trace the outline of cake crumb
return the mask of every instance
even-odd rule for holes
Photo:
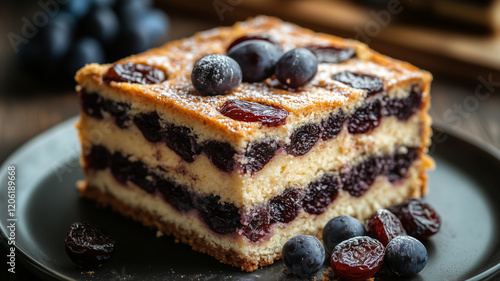
[[[159,230],[157,230],[156,235],[157,238],[159,238],[165,235],[164,233]]]

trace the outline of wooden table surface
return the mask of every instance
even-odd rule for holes
[[[31,83],[18,77],[10,80],[9,85],[3,85],[0,94],[0,163],[24,143],[45,130],[80,113],[77,95],[71,87],[57,90],[43,85],[25,85]],[[452,130],[456,130],[481,140],[493,147],[500,150],[500,81],[493,80],[489,85],[485,85],[483,80],[488,81],[489,75],[484,73],[477,81],[465,83],[458,79],[435,77],[432,90],[432,107],[431,112],[436,124]],[[170,14],[172,18],[172,29],[169,39],[175,39],[188,36],[197,31],[220,25],[219,20],[194,20],[184,15],[177,15]],[[7,276],[4,269],[0,274],[0,279],[15,278],[9,280],[37,280],[32,275],[24,272],[22,265],[16,274]],[[6,254],[2,248],[0,255],[5,259]]]

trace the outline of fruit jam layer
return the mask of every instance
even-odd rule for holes
[[[380,125],[383,116],[395,116],[398,120],[406,121],[422,107],[422,94],[413,86],[408,98],[394,99],[389,99],[387,95],[377,99],[372,99],[359,108],[352,114],[345,114],[340,110],[317,124],[307,124],[298,128],[291,134],[289,143],[268,138],[251,142],[243,152],[236,151],[228,142],[212,141],[199,142],[197,136],[190,128],[169,123],[162,120],[156,111],[141,113],[132,116],[128,113],[131,109],[131,104],[106,99],[96,93],[89,93],[83,89],[79,92],[83,110],[88,116],[98,119],[104,119],[104,111],[113,117],[116,125],[123,130],[134,124],[139,129],[147,140],[153,143],[163,142],[186,162],[192,163],[197,155],[204,153],[210,160],[213,165],[223,172],[232,172],[237,166],[243,173],[250,173],[259,171],[273,158],[278,151],[295,156],[305,155],[320,139],[324,141],[336,137],[343,129],[347,129],[350,134],[364,134],[369,132]],[[235,155],[245,159],[238,164]]]
[[[254,242],[271,236],[271,226],[276,223],[288,223],[295,219],[302,209],[309,214],[320,215],[334,202],[340,190],[345,190],[353,197],[360,197],[368,190],[378,176],[385,176],[389,182],[393,183],[405,177],[410,167],[419,156],[419,148],[400,147],[395,154],[375,157],[371,157],[353,167],[337,172],[326,173],[322,178],[310,183],[304,189],[290,188],[264,203],[249,210],[240,209],[231,203],[221,202],[220,197],[216,195],[205,196],[189,190],[186,186],[180,185],[150,170],[147,165],[139,161],[132,161],[127,157],[118,152],[112,153],[103,146],[93,146],[88,154],[84,156],[87,171],[97,171],[109,168],[114,178],[120,183],[125,185],[130,182],[152,195],[161,197],[174,208],[182,213],[197,210],[200,216],[211,230],[220,234],[239,233]]]

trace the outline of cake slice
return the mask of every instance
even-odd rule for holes
[[[232,26],[213,29],[107,65],[90,64],[81,69],[76,76],[82,108],[80,120],[77,125],[83,153],[81,160],[86,180],[78,186],[82,196],[92,199],[144,224],[174,236],[194,249],[213,256],[222,262],[251,271],[280,259],[282,245],[297,234],[311,234],[319,237],[324,225],[334,216],[349,215],[363,220],[375,211],[425,194],[427,185],[426,170],[432,167],[432,161],[426,154],[430,141],[429,95],[431,75],[407,63],[389,58],[371,50],[364,44],[310,31],[274,18],[261,16]],[[191,75],[193,67],[200,58],[213,54],[224,54],[237,43],[250,39],[267,41],[277,45],[285,51],[296,48],[305,48],[314,53],[319,63],[317,73],[309,84],[297,89],[284,88],[273,75],[261,82],[242,83],[227,95],[203,96],[192,86]],[[266,118],[240,121],[237,113],[251,114],[260,108]]]

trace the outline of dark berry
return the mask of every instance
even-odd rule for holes
[[[115,179],[119,182],[123,184],[126,184],[129,179],[130,181],[130,177],[133,173],[133,167],[130,160],[119,152],[114,152],[116,153],[110,154],[109,164],[111,172]]]
[[[210,195],[205,197],[195,196],[194,201],[194,207],[199,211],[201,216],[207,224],[214,232],[222,234],[233,233],[237,229],[241,228],[241,217],[239,213],[239,209],[235,205],[228,203],[220,202],[220,197],[218,196]]]
[[[163,138],[162,128],[160,124],[158,114],[154,111],[155,112],[137,114],[133,120],[134,123],[139,129],[147,140],[151,142],[157,142],[162,140]]]
[[[118,127],[123,129],[128,127],[130,119],[130,115],[129,117],[128,112],[130,109],[131,105],[126,103],[120,102],[116,102],[111,100],[105,99],[103,99],[103,110],[110,113],[114,118],[115,116],[115,123]]]
[[[388,99],[384,99],[385,104],[384,108],[386,112],[385,115],[390,116],[396,116],[399,120],[404,121],[408,120],[414,113],[418,111],[422,104],[421,99],[421,92],[414,87],[411,91],[408,97],[403,99]]]
[[[130,168],[131,173],[127,174],[127,179],[145,191],[151,194],[155,193],[156,187],[156,183],[158,176],[155,175],[153,176],[149,174],[148,168],[145,164],[140,161],[134,161],[136,162],[127,161]]]
[[[228,52],[234,47],[240,44],[241,43],[252,40],[261,40],[266,41],[272,44],[279,50],[281,50],[281,45],[279,41],[272,37],[267,34],[250,34],[238,38],[235,40],[228,46],[227,51]]]
[[[335,274],[341,279],[347,281],[363,281],[375,275],[382,266],[384,258],[384,246],[378,241],[372,238],[365,236],[351,238],[342,242],[335,247],[332,253],[330,263]]]
[[[335,138],[341,131],[347,118],[347,116],[343,114],[343,110],[339,110],[338,114],[333,115],[333,114],[329,116],[330,117],[321,123],[322,130],[322,134],[321,136],[322,140],[326,140],[328,139]]]
[[[94,6],[101,7],[113,7],[116,3],[119,0],[93,0]]]
[[[385,246],[394,238],[400,235],[406,235],[406,232],[403,227],[400,221],[394,214],[389,211],[385,209],[379,209],[373,213],[369,220],[367,225],[370,236],[378,240]]]
[[[329,46],[308,46],[304,48],[309,50],[316,56],[319,63],[340,63],[345,61],[355,56],[356,52],[353,48],[348,48]]]
[[[149,39],[150,45],[146,48],[150,48],[159,44],[163,38],[164,40],[169,30],[170,20],[166,13],[161,10],[157,9],[152,9],[143,15],[142,15],[140,19],[140,25],[143,32],[147,33],[150,38]]]
[[[363,134],[368,132],[372,130],[377,127],[380,123],[381,115],[381,104],[379,100],[366,104],[359,108],[348,118],[347,123],[348,129],[351,134]]]
[[[89,268],[99,266],[111,257],[115,245],[115,241],[112,237],[97,226],[94,225],[87,222],[76,222],[71,225],[67,233],[65,241],[65,251],[74,263],[83,268]]]
[[[270,204],[271,222],[280,222],[287,223],[295,219],[299,213],[302,206],[303,191],[291,188],[286,190],[281,194],[271,199]]]
[[[242,169],[245,173],[250,172],[256,172],[261,170],[274,156],[279,147],[278,142],[271,139],[267,139],[259,141],[250,143],[247,147],[246,151],[244,155],[246,162],[242,167]]]
[[[66,3],[63,7],[64,9],[79,19],[83,18],[87,14],[91,7],[93,2],[93,0],[79,0],[77,1],[65,1]]]
[[[283,148],[289,153],[295,156],[300,156],[305,154],[312,148],[319,138],[320,130],[318,126],[314,124],[307,124],[295,130],[290,137],[290,143]]]
[[[216,141],[211,141],[204,145],[203,150],[204,152],[210,160],[216,167],[225,172],[229,172],[233,171],[235,163],[234,156],[236,152],[230,144]]]
[[[281,84],[289,88],[295,89],[304,86],[312,80],[316,74],[318,69],[318,63],[314,54],[309,50],[302,48],[293,49],[285,53],[278,61],[275,68],[275,75]]]
[[[99,119],[103,118],[102,112],[103,106],[103,98],[99,95],[96,93],[89,93],[84,89],[82,89],[79,93],[81,106],[86,115]]]
[[[325,257],[325,251],[323,246],[317,238],[309,235],[299,235],[292,238],[283,245],[282,252],[283,262],[287,269],[293,273],[301,277],[307,277],[317,272],[322,267]]]
[[[64,11],[60,11],[52,18],[51,18],[49,24],[48,22],[48,26],[52,25],[56,26],[60,28],[65,28],[69,30],[70,32],[74,32],[76,28],[77,22],[77,18],[72,14],[68,12],[63,10]]]
[[[398,153],[393,155],[389,161],[387,169],[386,175],[389,181],[394,182],[406,176],[409,169],[413,163],[417,158],[419,154],[419,149],[415,148],[406,148],[406,153]]]
[[[409,236],[399,236],[390,241],[386,248],[385,257],[385,265],[392,273],[398,276],[412,276],[417,274],[424,268],[427,263],[428,257],[427,251],[425,247],[421,242],[414,238]]]
[[[426,239],[437,233],[439,231],[441,223],[440,217],[436,211],[431,206],[420,199],[412,198],[407,202],[391,207],[390,210],[398,217],[402,224],[408,235],[412,236],[418,239]]]
[[[103,78],[104,82],[109,84],[112,81],[119,82],[123,82],[143,84],[157,84],[163,82],[166,78],[166,74],[161,70],[150,65],[138,64],[130,62],[131,63],[122,63],[114,64],[106,73]]]
[[[230,118],[234,120],[248,122],[262,122],[263,125],[268,126],[276,126],[285,124],[288,116],[288,111],[273,105],[269,105],[262,103],[240,100],[228,100],[219,108],[219,112],[223,115]]]
[[[328,253],[331,253],[336,246],[340,243],[351,238],[359,236],[366,236],[367,234],[365,229],[362,223],[358,220],[350,216],[340,216],[333,219],[328,222],[323,230],[323,240],[325,248]]]
[[[384,87],[383,81],[378,77],[370,75],[346,71],[344,72],[338,73],[333,76],[332,79],[341,82],[350,86],[354,88],[360,89],[367,90],[367,95],[370,96],[383,91]]]
[[[150,33],[143,30],[142,25],[135,24],[127,28],[123,28],[115,41],[109,49],[113,51],[108,51],[108,55],[111,60],[117,60],[122,58],[133,54],[137,54],[145,51],[153,46],[151,39]],[[140,17],[136,20],[139,21]]]
[[[189,211],[193,209],[193,204],[192,200],[193,196],[185,187],[176,185],[172,182],[164,179],[159,179],[156,185],[156,190],[163,196],[164,200],[174,207],[177,211],[185,212]]]
[[[241,230],[244,236],[248,238],[251,242],[256,242],[264,237],[270,236],[270,223],[271,225],[269,210],[266,205],[254,208],[246,213],[243,217]]]
[[[190,163],[194,161],[194,156],[200,153],[201,148],[199,146],[196,140],[196,135],[192,134],[191,129],[183,126],[177,126],[169,125],[165,130],[165,135],[164,139],[168,147],[174,151],[178,155],[187,162]]]
[[[336,176],[325,176],[320,179],[309,184],[303,199],[303,207],[305,211],[309,213],[318,215],[324,212],[328,206],[335,200],[338,195],[338,191],[340,187],[340,182]]]
[[[103,6],[104,7],[99,7],[93,10],[84,20],[83,26],[85,34],[95,38],[104,45],[107,46],[112,43],[119,33],[120,25],[119,21],[117,16],[113,10],[107,7]]]
[[[382,174],[386,167],[386,163],[383,158],[379,158],[371,157],[355,166],[350,168],[347,172],[341,173],[340,177],[343,184],[342,189],[348,191],[350,195],[355,197],[359,197],[365,193],[370,187],[374,181],[376,177]]]
[[[228,56],[234,59],[239,65],[242,71],[243,76],[242,79],[243,82],[260,82],[271,76],[274,72],[274,68],[282,53],[272,44],[263,40],[251,40],[239,44],[234,47],[228,52]]]
[[[225,95],[230,93],[235,90],[242,80],[242,72],[240,67],[236,61],[228,56],[215,54],[217,55],[209,55],[204,57],[197,61],[193,68],[191,76],[191,80],[194,87],[199,93],[206,96]]]
[[[146,13],[151,9],[153,0],[120,0],[116,8],[117,13],[122,23],[125,25],[127,24],[127,21],[133,21],[135,17],[140,17]]]
[[[46,70],[50,67],[58,67],[60,62],[63,60],[68,53],[72,44],[72,32],[70,28],[57,24],[53,24],[49,23],[44,29],[40,30],[39,37],[40,43],[39,47],[43,55],[42,60],[51,65],[45,66]]]
[[[87,64],[92,63],[105,63],[105,56],[104,49],[98,41],[91,37],[82,37],[76,41],[68,55],[68,57],[65,63],[66,65],[66,69],[70,75],[74,75],[79,69]]]
[[[107,149],[103,146],[99,145],[93,145],[89,150],[89,151],[84,152],[85,162],[87,167],[88,167],[95,170],[100,170],[105,169],[108,165],[109,153]]]

